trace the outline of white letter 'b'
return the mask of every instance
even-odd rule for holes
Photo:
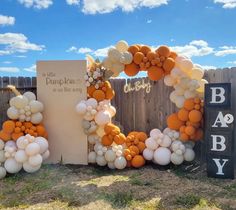
[[[216,104],[223,103],[225,100],[225,95],[224,97],[225,92],[225,89],[221,87],[211,87],[212,93],[212,98],[210,102],[211,103],[218,103]],[[218,94],[217,92],[218,89]]]

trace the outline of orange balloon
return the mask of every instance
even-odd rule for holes
[[[129,52],[133,55],[139,51],[139,47],[135,45],[133,45],[128,48],[128,52]]]
[[[174,59],[170,58],[168,58],[164,61],[163,65],[163,69],[167,72],[171,72],[171,71],[174,67],[175,66],[175,62]]]
[[[170,50],[168,46],[160,46],[156,51],[160,56],[169,57],[170,55]]]
[[[178,113],[178,118],[182,121],[187,121],[188,119],[189,112],[185,109],[183,108],[179,110]]]
[[[196,131],[196,129],[192,126],[190,125],[185,128],[185,133],[190,136],[194,134]]]
[[[177,132],[180,128],[180,127],[184,125],[184,122],[179,119],[177,113],[175,113],[171,114],[170,116],[168,116],[167,120],[167,124],[169,128],[173,130],[177,130]]]
[[[139,65],[143,60],[144,58],[144,54],[142,52],[139,52],[135,53],[135,54],[133,58],[134,63]]]
[[[8,120],[3,123],[2,128],[5,133],[9,133],[9,134],[13,132],[14,132],[15,126],[15,125],[14,121],[10,120]]]
[[[125,67],[124,71],[126,75],[131,76],[135,76],[139,71],[139,66],[134,63],[130,63],[132,64],[125,65]]]
[[[193,110],[189,112],[189,120],[194,123],[197,123],[201,121],[202,117],[202,113],[200,111],[196,110]]]
[[[138,168],[142,167],[145,163],[145,158],[144,160],[143,156],[139,155],[137,155],[132,159],[131,164],[133,167]]]
[[[140,50],[144,55],[147,55],[150,51],[151,53],[151,48],[149,46],[143,45]]]
[[[192,98],[188,99],[186,99],[184,103],[184,108],[189,111],[194,109],[195,103],[194,104],[194,99]]]
[[[159,80],[164,76],[164,72],[162,68],[159,68],[155,66],[151,66],[148,70],[148,75],[149,79],[155,81]]]
[[[105,99],[106,95],[105,94],[102,90],[95,90],[92,95],[93,99],[94,98],[99,102]]]

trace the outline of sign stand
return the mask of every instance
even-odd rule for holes
[[[211,84],[205,84],[205,101],[204,99],[205,107],[205,138],[207,153],[207,175],[210,177],[221,178],[228,179],[226,178],[234,179],[234,128],[233,124],[234,120],[233,114],[231,112],[231,83],[215,83]]]

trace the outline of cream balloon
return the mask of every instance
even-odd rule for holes
[[[198,92],[203,93],[205,88],[205,84],[208,84],[208,81],[204,79],[201,79],[199,82],[200,87],[197,89]]]
[[[10,158],[6,160],[4,164],[4,166],[7,172],[13,174],[18,173],[22,168],[22,163],[17,162],[14,158]]]

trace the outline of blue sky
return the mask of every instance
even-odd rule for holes
[[[236,0],[79,0],[0,0],[0,76],[35,76],[35,64],[37,60],[53,60],[84,59],[86,53],[102,58],[106,53],[107,48],[122,39],[126,40],[129,44],[140,43],[156,46],[165,44],[171,46],[175,50],[188,56],[196,63],[199,63],[207,68],[236,66],[236,27],[235,23],[236,15]]]

